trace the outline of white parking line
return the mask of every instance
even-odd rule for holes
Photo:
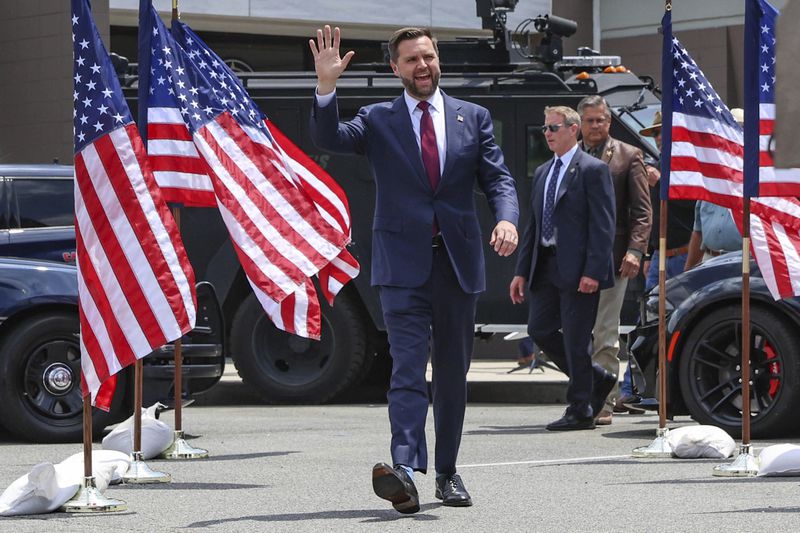
[[[509,462],[491,463],[472,464],[466,465],[458,465],[458,468],[475,468],[499,466],[530,465],[555,465],[577,463],[588,463],[616,459],[630,459],[631,455],[614,455],[612,456],[586,457],[566,459],[538,460]]]

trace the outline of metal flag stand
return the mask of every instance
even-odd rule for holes
[[[636,458],[670,458],[674,454],[667,437],[669,431],[666,426],[667,384],[666,353],[666,297],[665,293],[666,275],[666,258],[668,194],[660,194],[659,241],[659,307],[658,354],[658,370],[659,426],[656,432],[656,439],[647,446],[634,448],[631,455]],[[671,126],[671,114],[662,113],[662,145],[670,143],[669,136],[665,141],[663,135]],[[662,148],[661,174],[669,175],[669,157],[664,157]],[[664,72],[663,83],[671,83],[670,72]],[[668,36],[668,32],[664,31],[664,47],[671,46]],[[665,12],[671,12],[671,0],[666,0],[665,5]],[[664,92],[667,97],[671,96],[672,90],[669,86]],[[662,70],[667,67],[662,66]]]
[[[180,338],[174,342],[174,398],[175,402],[174,409],[174,439],[172,445],[160,455],[161,458],[172,460],[183,459],[194,459],[207,458],[209,455],[207,450],[194,447],[187,443],[182,427],[182,343]],[[180,228],[180,209],[176,207],[173,210],[173,216],[176,222],[177,227]]]
[[[171,481],[171,477],[169,474],[152,470],[144,461],[143,455],[141,451],[141,433],[142,399],[143,375],[142,362],[139,358],[135,363],[134,420],[134,440],[133,445],[132,460],[128,470],[122,477],[124,483],[137,483],[141,484],[152,483],[167,483]]]
[[[192,459],[207,458],[209,454],[207,450],[193,447],[186,442],[184,433],[182,429],[182,342],[180,338],[174,342],[174,396],[175,400],[174,409],[174,437],[172,445],[160,455],[161,458],[173,460],[180,459]],[[172,214],[180,233],[180,207],[172,207]],[[178,19],[178,0],[172,0],[172,17],[173,25]],[[149,30],[140,28],[140,32]],[[147,117],[140,117],[140,120]]]
[[[750,281],[749,277],[750,267],[750,198],[745,195],[743,204],[742,279],[742,294],[741,355],[741,376],[740,380],[742,397],[742,442],[738,455],[733,462],[718,465],[713,468],[712,476],[723,477],[749,477],[757,475],[759,470],[758,462],[752,452],[750,429],[750,385],[750,357],[752,341],[750,337]]]
[[[71,499],[61,506],[60,510],[64,512],[75,513],[110,512],[123,511],[127,510],[127,505],[124,501],[105,497],[97,488],[93,474],[92,463],[92,427],[91,404],[89,397],[83,397],[83,442],[84,464],[84,478],[78,491]]]

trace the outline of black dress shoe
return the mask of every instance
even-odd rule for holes
[[[466,507],[472,505],[472,500],[463,483],[463,482],[458,474],[437,476],[436,481],[436,485],[435,498],[442,500],[444,506]]]
[[[547,425],[546,429],[550,431],[560,431],[583,430],[595,429],[595,424],[593,416],[583,417],[577,416],[571,412],[567,411],[561,418]]]
[[[418,512],[420,510],[418,493],[413,481],[403,467],[397,467],[393,468],[387,464],[383,463],[378,463],[373,467],[372,476],[372,483],[375,494],[381,498],[392,502],[394,509],[401,513],[410,514]]]
[[[593,389],[590,403],[594,414],[596,417],[602,411],[605,404],[606,399],[617,382],[618,379],[616,374],[605,372],[603,376],[599,381],[595,381],[593,385]]]

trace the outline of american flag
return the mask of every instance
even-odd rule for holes
[[[664,188],[669,186],[669,199],[702,199],[730,207],[741,205],[743,177],[742,173],[743,139],[742,130],[703,73],[677,38],[673,36],[668,40],[665,32],[665,55],[670,54],[668,75],[672,94],[665,93],[663,103],[666,110],[661,114],[670,119],[671,128],[662,137],[663,145],[669,145],[669,173],[662,173],[662,192],[667,193]]]
[[[745,72],[758,71],[758,76],[745,76],[745,119],[744,148],[745,182],[744,193],[748,196],[760,196],[752,199],[752,206],[767,206],[772,212],[766,216],[751,215],[750,224],[753,252],[767,286],[775,299],[800,295],[800,202],[794,197],[800,193],[800,169],[775,169],[768,147],[774,129],[775,111],[775,25],[778,11],[765,0],[747,0],[745,20]],[[743,219],[740,213],[736,221]]]
[[[194,328],[196,312],[193,272],[178,234],[176,225],[150,171],[144,147],[125,101],[115,72],[92,18],[87,0],[72,0],[72,25],[74,85],[75,208],[78,276],[81,362],[85,395],[90,395],[95,406],[108,409],[111,396],[97,393],[101,386],[124,367],[149,354],[156,348],[179,337]]]
[[[778,11],[765,0],[747,0],[745,23],[745,71],[749,73],[757,71],[759,76],[745,76],[745,99],[746,105],[744,149],[745,163],[745,187],[744,191],[747,196],[800,196],[800,169],[775,169],[773,160],[769,147],[774,128],[775,116],[776,44],[775,31]]]
[[[662,23],[664,30],[664,56],[662,66],[666,94],[672,93],[672,99],[665,98],[662,104],[663,119],[662,196],[668,186],[669,199],[701,199],[729,207],[740,231],[742,233],[745,147],[743,131],[687,51],[671,33],[671,14],[667,12]],[[764,279],[774,299],[800,295],[800,204],[794,197],[766,197],[751,199],[750,226],[753,252]]]
[[[245,274],[256,296],[276,326],[288,332],[311,338],[320,337],[320,307],[311,277],[319,273],[325,297],[331,300],[345,282],[358,274],[358,264],[345,248],[350,238],[350,221],[347,203],[342,190],[318,167],[300,157],[301,152],[278,132],[253,102],[231,70],[184,24],[176,22],[171,35],[148,0],[142,0],[140,15],[140,32],[147,36],[149,66],[140,81],[140,94],[145,89],[150,152],[173,162],[189,161],[184,169],[172,167],[170,188],[175,192],[187,191],[188,205],[204,205],[211,195],[220,211]]]

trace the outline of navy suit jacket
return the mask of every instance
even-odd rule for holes
[[[561,290],[577,290],[581,276],[587,276],[598,281],[600,290],[614,285],[614,269],[612,257],[615,228],[615,199],[612,181],[607,164],[577,149],[557,191],[554,215],[554,226],[556,230],[556,257],[558,269],[557,279],[549,280]],[[525,228],[519,251],[516,274],[525,277],[530,285],[536,268],[541,232],[546,177],[554,160],[552,159],[535,170],[532,187],[532,214]]]
[[[361,108],[353,121],[340,122],[335,98],[330,104],[320,108],[315,101],[311,119],[311,137],[318,147],[332,152],[364,154],[368,157],[376,184],[376,197],[372,249],[372,284],[402,287],[420,287],[430,276],[433,257],[431,242],[433,220],[435,215],[460,285],[466,293],[477,293],[485,290],[485,270],[482,238],[472,190],[476,182],[486,196],[496,221],[505,220],[517,225],[519,210],[514,181],[504,163],[502,150],[495,144],[489,112],[484,107],[452,98],[443,93],[447,146],[443,173],[435,191],[430,187],[405,101],[402,96],[393,101],[374,104]]]

